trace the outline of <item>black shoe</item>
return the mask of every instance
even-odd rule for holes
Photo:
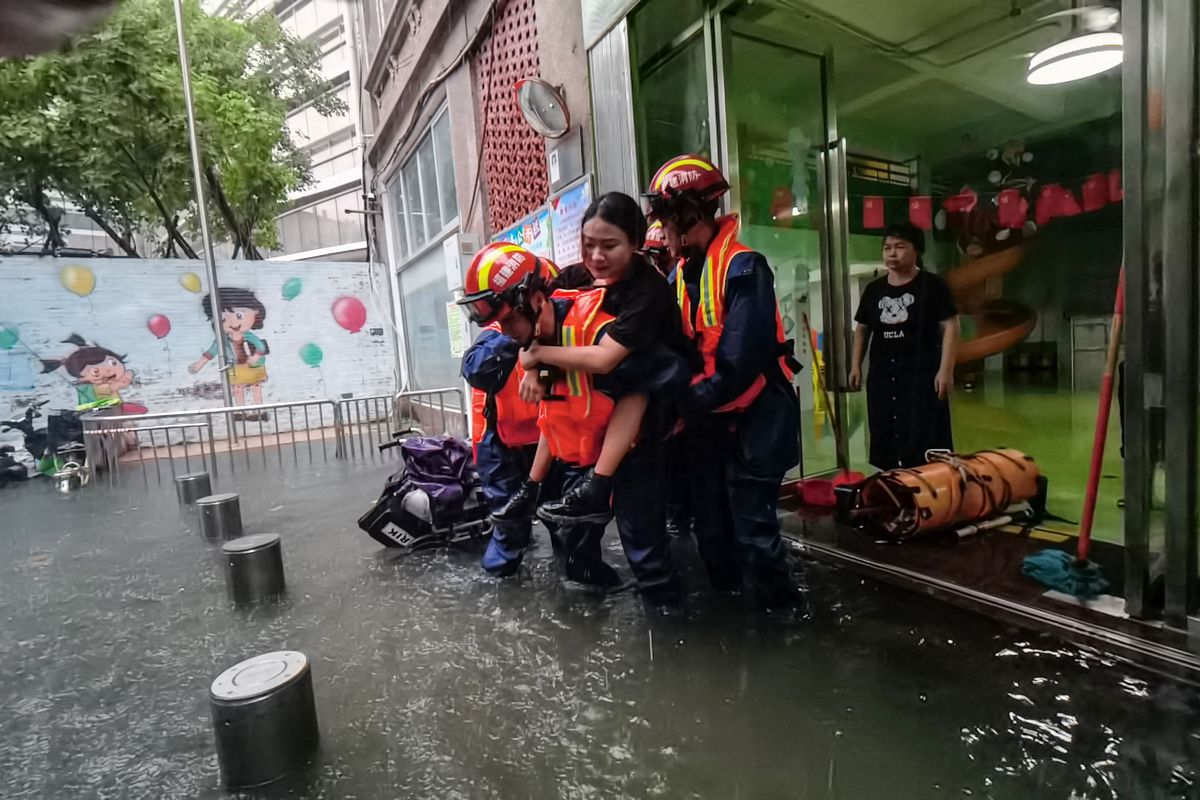
[[[578,523],[607,523],[612,517],[611,505],[612,483],[611,478],[589,471],[586,476],[560,499],[543,504],[537,510],[538,517],[547,521],[561,524]]]
[[[503,506],[491,515],[493,520],[501,522],[519,522],[531,519],[537,502],[540,484],[536,482],[527,480],[518,489]]]

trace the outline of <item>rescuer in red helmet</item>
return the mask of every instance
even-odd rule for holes
[[[665,231],[661,222],[656,220],[648,220],[648,224],[643,251],[650,262],[664,278],[669,278],[675,266],[675,260],[671,258]]]
[[[467,271],[464,284],[465,296],[459,301],[473,322],[484,328],[463,357],[461,373],[471,387],[472,435],[477,470],[486,502],[493,513],[502,508],[524,482],[530,470],[540,436],[537,404],[524,401],[519,394],[519,383],[525,373],[518,363],[519,339],[528,340],[533,326],[528,301],[535,292],[549,292],[549,283],[559,275],[554,264],[510,243],[493,243],[476,254]],[[492,535],[481,562],[486,571],[501,578],[516,574],[531,536],[532,519],[501,520],[493,518]]]
[[[667,161],[655,174],[647,194],[652,217],[663,224],[671,254],[681,260],[673,280],[686,334],[695,342],[703,358],[703,368],[678,405],[686,424],[683,443],[691,488],[691,508],[698,545],[714,588],[733,591],[746,584],[767,607],[800,605],[803,599],[793,580],[776,513],[778,496],[785,473],[799,462],[798,402],[790,381],[799,364],[794,360],[792,342],[786,340],[774,289],[773,273],[764,257],[739,243],[737,216],[717,217],[720,199],[730,187],[718,168],[703,156],[685,155]]]

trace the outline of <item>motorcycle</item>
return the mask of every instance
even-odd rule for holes
[[[41,410],[49,401],[39,401],[28,406],[23,412],[6,421],[0,422],[0,432],[17,431],[23,435],[25,449],[35,461],[38,473],[53,477],[58,480],[61,491],[67,492],[86,482],[88,474],[86,448],[84,444],[83,425],[79,414],[72,410],[58,410],[48,414],[45,428],[35,426],[35,421],[43,416]],[[26,468],[14,458],[12,446],[0,447],[0,485],[13,480],[24,480],[29,477]]]

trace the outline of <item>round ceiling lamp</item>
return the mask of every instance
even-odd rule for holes
[[[1070,16],[1078,23],[1078,28],[1070,37],[1035,53],[1030,59],[1027,75],[1027,82],[1034,85],[1050,85],[1066,83],[1097,75],[1120,65],[1123,60],[1123,37],[1121,33],[1109,30],[1120,20],[1120,12],[1106,7],[1082,7],[1052,14],[1041,19]]]

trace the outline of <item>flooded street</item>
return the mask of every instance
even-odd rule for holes
[[[296,648],[311,658],[322,737],[320,759],[308,773],[252,796],[332,798],[939,798],[1200,798],[1200,694],[1136,668],[820,564],[802,565],[813,605],[808,620],[764,618],[733,600],[707,597],[690,551],[680,548],[693,592],[687,620],[650,618],[629,593],[601,600],[560,589],[543,536],[519,581],[495,582],[477,570],[478,552],[400,554],[377,547],[354,523],[377,493],[387,468],[332,463],[284,473],[272,470],[215,481],[222,490],[240,491],[247,532],[280,532],[290,595],[281,605],[240,612],[228,605],[217,550],[181,522],[171,487],[93,488],[62,498],[45,481],[0,492],[0,796],[7,798],[216,798],[230,796],[221,789],[208,713],[207,686],[222,669],[261,652]],[[614,538],[610,542],[612,563],[622,563]]]

